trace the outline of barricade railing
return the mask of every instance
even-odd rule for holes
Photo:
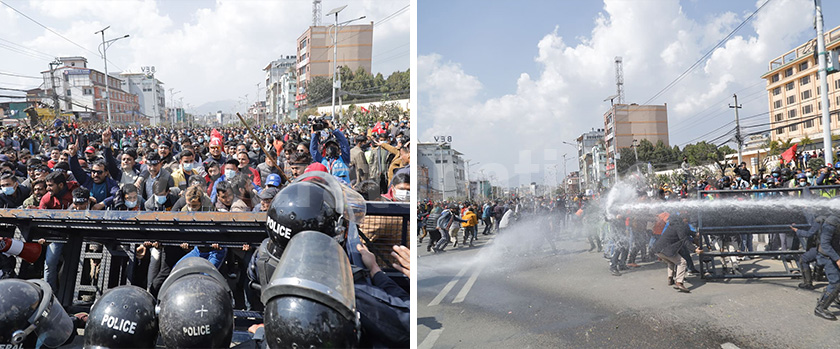
[[[709,279],[787,277],[801,277],[798,262],[798,256],[805,252],[798,238],[791,228],[791,224],[798,229],[810,229],[814,214],[808,212],[808,205],[791,205],[788,200],[797,199],[814,201],[836,197],[840,190],[840,185],[812,186],[789,188],[731,190],[698,190],[698,200],[722,201],[711,210],[699,209],[696,213],[696,229],[707,251],[700,255],[700,273],[702,278]],[[740,237],[752,239],[755,234],[767,236],[767,243],[778,234],[787,234],[787,238],[794,242],[789,246],[780,246],[778,250],[756,251],[727,251],[716,248],[712,242]],[[785,272],[779,271],[762,272],[758,271],[738,272],[723,268],[724,258],[755,257],[781,259]],[[763,205],[752,205],[750,201],[762,200]],[[716,263],[716,258],[720,258],[721,268]],[[776,202],[780,204],[768,204]]]
[[[134,264],[134,252],[137,246],[146,241],[157,241],[164,246],[176,246],[186,242],[192,247],[197,246],[208,246],[216,242],[220,247],[241,248],[243,244],[249,244],[255,249],[267,236],[265,228],[266,212],[162,212],[140,211],[83,211],[8,209],[0,211],[0,236],[11,236],[17,230],[24,239],[31,242],[43,239],[49,242],[64,242],[63,257],[64,268],[59,276],[60,287],[55,293],[64,306],[72,306],[83,295],[92,293],[98,295],[109,288],[129,283],[130,266]],[[374,252],[382,269],[403,288],[408,289],[409,282],[406,277],[392,268],[391,246],[395,244],[407,245],[410,219],[408,203],[380,202],[367,202],[367,214],[363,223],[359,225],[360,233],[369,240],[368,247]],[[85,285],[81,282],[94,266],[88,260],[98,260],[97,273],[91,273],[91,279],[97,279],[98,283],[94,285]],[[22,277],[38,277],[43,270],[30,266]],[[92,242],[102,243],[102,252],[89,251],[87,247]],[[118,264],[112,260],[115,256],[122,259]]]

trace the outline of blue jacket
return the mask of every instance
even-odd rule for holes
[[[87,189],[92,190],[94,183],[93,178],[81,168],[77,155],[75,153],[69,160],[71,171],[79,184]],[[97,203],[103,203],[107,206],[111,204],[116,194],[119,190],[119,184],[111,176],[107,176],[104,183],[106,186],[106,198],[103,200],[98,200]]]
[[[350,164],[350,149],[349,142],[340,130],[334,130],[332,134],[335,136],[341,151],[340,157],[344,164]],[[310,151],[313,161],[316,162],[322,163],[323,156],[320,151],[320,132],[313,132],[311,141],[310,142]]]

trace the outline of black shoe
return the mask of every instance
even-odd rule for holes
[[[631,269],[625,265],[621,265],[617,268],[622,271]]]
[[[799,288],[810,290],[814,290],[815,288],[814,284],[808,283],[803,282],[798,285]]]
[[[431,252],[432,250],[432,248],[431,247],[427,247],[427,252]]]
[[[458,244],[458,241],[456,240],[453,245],[453,248],[456,248]]]
[[[668,277],[668,284],[669,286],[673,286],[675,283],[674,279],[672,278],[674,277]]]
[[[829,313],[828,309],[822,308],[819,306],[817,306],[814,311],[814,314],[817,316],[827,320],[836,321],[837,317],[830,312]]]
[[[610,270],[611,275],[615,276],[619,276],[623,275],[619,272],[619,270],[612,268]]]

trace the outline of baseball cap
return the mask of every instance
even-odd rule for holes
[[[277,174],[272,173],[267,176],[266,181],[266,185],[268,186],[272,186],[276,187],[280,186],[281,181],[281,177]]]
[[[93,146],[89,146],[85,149],[85,153],[95,153],[95,148]]]

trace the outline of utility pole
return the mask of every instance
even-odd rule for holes
[[[735,105],[729,105],[729,108],[735,108],[736,135],[735,136],[738,147],[738,165],[740,165],[742,161],[742,156],[743,140],[741,134],[741,130],[739,120],[739,115],[738,110],[742,108],[742,106],[738,104],[737,98],[737,94],[733,94],[733,95],[735,101]]]
[[[824,28],[821,4],[821,0],[815,0],[817,43],[819,69],[818,71],[821,87],[821,98],[822,112],[824,153],[826,163],[834,163],[833,156],[832,138],[831,131],[831,123],[829,109],[827,74],[826,50],[824,34]],[[832,63],[836,65],[837,61]]]
[[[54,113],[55,119],[60,119],[61,111],[59,100],[58,96],[57,87],[54,75],[55,67],[53,66],[58,66],[62,64],[57,58],[54,62],[49,63],[50,67],[50,75],[53,92]]]

